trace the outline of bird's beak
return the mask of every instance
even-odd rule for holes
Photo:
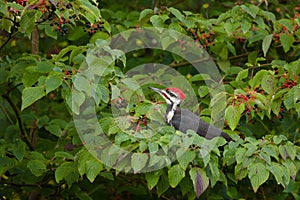
[[[149,86],[149,88],[158,93],[161,94],[161,90],[160,89]]]

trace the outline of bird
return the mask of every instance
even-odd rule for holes
[[[188,129],[194,130],[197,134],[209,139],[219,136],[223,137],[228,142],[232,141],[231,137],[216,127],[209,124],[200,119],[198,115],[186,109],[180,108],[180,104],[185,100],[186,96],[182,90],[178,88],[174,87],[167,88],[163,89],[159,89],[154,87],[149,87],[150,89],[158,93],[166,101],[167,107],[165,115],[165,119],[167,124],[184,133],[186,133]]]

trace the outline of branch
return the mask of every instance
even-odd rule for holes
[[[9,35],[7,40],[0,46],[0,50],[11,40],[13,33],[16,27],[16,18],[14,15],[14,20],[12,21],[13,23],[12,30],[11,28],[11,33]]]
[[[21,117],[21,113],[19,109],[14,103],[9,96],[9,94],[12,90],[21,85],[22,84],[19,84],[9,89],[3,94],[2,95],[3,98],[7,100],[8,104],[9,103],[13,110],[16,116],[18,123],[18,124],[20,131],[20,136],[23,141],[24,141],[31,151],[35,150],[34,149],[27,136],[26,130],[23,124]]]

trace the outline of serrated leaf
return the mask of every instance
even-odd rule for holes
[[[270,47],[272,41],[273,35],[271,34],[267,36],[263,39],[262,45],[263,53],[264,53],[264,57],[266,57],[266,55]]]
[[[168,175],[170,186],[173,188],[175,188],[185,176],[185,172],[184,169],[181,168],[179,164],[172,166],[168,171]]]
[[[24,90],[22,92],[22,105],[21,110],[23,110],[34,103],[35,102],[40,99],[44,96],[45,96],[44,87],[42,86],[38,86],[36,87],[30,87],[24,88]]]
[[[264,164],[260,163],[252,162],[248,167],[248,176],[250,180],[252,187],[255,193],[257,190],[262,184],[268,180],[269,176],[269,172]]]
[[[200,168],[193,167],[189,172],[191,180],[192,180],[194,187],[195,192],[197,197],[199,197],[207,188],[209,184],[209,180],[206,174],[205,170],[204,170]]]
[[[45,161],[39,160],[30,160],[27,164],[27,168],[29,168],[32,174],[36,176],[37,177],[42,175],[46,170],[46,166],[44,162]]]
[[[148,156],[146,154],[140,153],[133,153],[132,157],[131,158],[131,164],[133,169],[135,173],[138,172],[139,172],[145,167],[148,160]]]
[[[238,124],[238,123],[240,119],[241,115],[238,111],[234,106],[231,105],[227,107],[225,111],[225,118],[228,123],[228,124],[232,131],[233,130],[234,130]]]

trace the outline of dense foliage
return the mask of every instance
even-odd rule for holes
[[[300,199],[300,137],[299,133],[300,101],[300,6],[293,2],[287,5],[276,2],[206,2],[195,6],[193,1],[134,1],[129,5],[126,1],[99,2],[92,0],[56,1],[0,0],[0,95],[0,196],[5,199],[95,199],[100,196],[106,199],[196,199]],[[187,101],[181,105],[198,112],[203,120],[222,127],[235,141],[228,143],[222,138],[206,139],[190,131],[184,135],[163,123],[163,113],[166,108],[160,97],[153,94],[147,87],[155,84],[161,87],[173,85],[182,88],[187,95]],[[195,68],[187,58],[201,56],[203,71]],[[213,70],[218,66],[218,74]]]

